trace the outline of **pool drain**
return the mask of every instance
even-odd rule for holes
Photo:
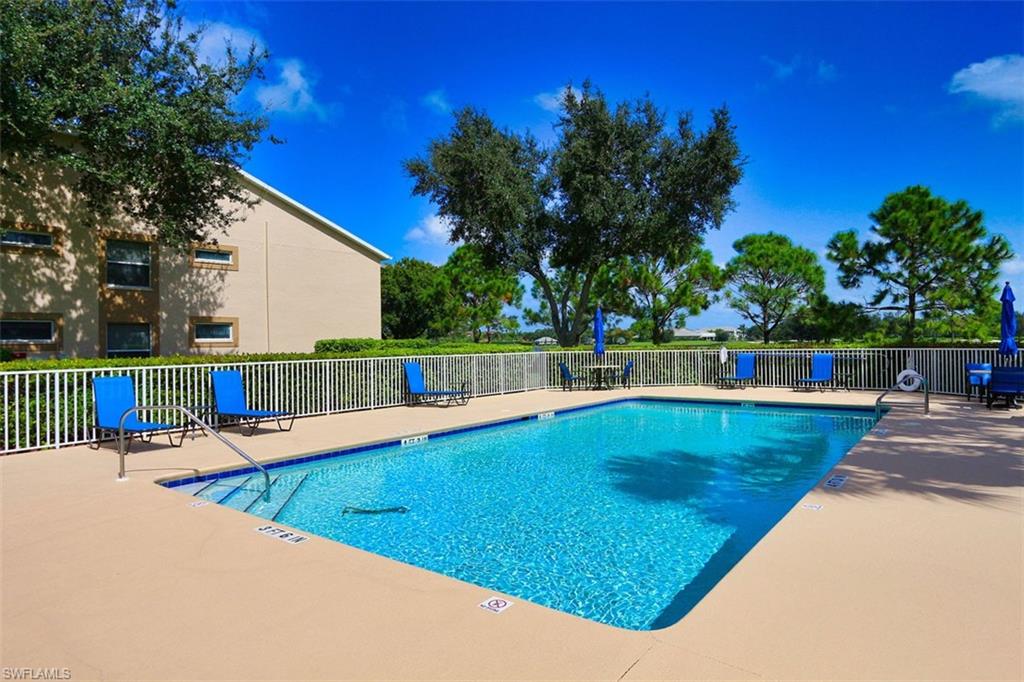
[[[404,506],[376,509],[367,509],[350,506],[345,506],[342,511],[341,514],[364,514],[371,515],[389,513],[405,513],[409,511],[409,508]]]

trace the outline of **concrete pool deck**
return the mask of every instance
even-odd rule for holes
[[[918,408],[896,408],[831,471],[850,477],[838,491],[816,485],[686,617],[667,629],[639,633],[602,625],[520,600],[500,615],[476,606],[494,592],[318,537],[294,546],[254,532],[263,520],[215,505],[190,507],[191,497],[152,484],[157,479],[241,464],[237,456],[212,438],[186,439],[183,449],[135,445],[127,461],[129,481],[116,482],[117,454],[108,443],[99,452],[80,447],[0,457],[0,664],[5,669],[69,668],[73,679],[603,679],[1022,679],[1022,592],[1024,580],[1024,411],[988,410],[962,398],[933,398],[931,418]],[[877,393],[798,393],[774,388],[726,392],[698,386],[599,393],[543,391],[472,400],[467,407],[386,409],[298,420],[290,434],[263,429],[251,439],[226,430],[225,435],[261,460],[529,414],[628,395],[871,406]]]

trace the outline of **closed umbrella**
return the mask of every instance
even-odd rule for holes
[[[603,313],[599,305],[597,309],[594,320],[594,353],[599,357],[603,356],[605,351]]]
[[[998,351],[999,354],[1009,356],[1016,356],[1018,349],[1015,338],[1017,331],[1017,324],[1013,304],[1015,297],[1008,281],[1005,286],[1000,299],[1002,303],[1001,318],[1001,339]]]

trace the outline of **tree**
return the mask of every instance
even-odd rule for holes
[[[655,344],[663,342],[671,325],[682,326],[687,315],[695,315],[708,308],[713,301],[715,293],[723,287],[725,282],[724,272],[714,264],[712,254],[695,244],[686,249],[669,245],[661,255],[626,258],[613,267],[616,296],[609,301],[615,310],[635,319],[650,320],[650,333]]]
[[[468,108],[458,112],[450,134],[430,142],[426,156],[406,161],[405,168],[415,181],[413,194],[429,197],[452,226],[451,238],[479,246],[488,264],[505,264],[531,276],[560,345],[576,345],[590,321],[594,280],[602,265],[621,257],[658,254],[668,244],[684,244],[711,228],[717,228],[733,205],[730,192],[740,178],[742,162],[727,109],[714,110],[710,127],[698,136],[688,115],[679,117],[673,133],[666,133],[663,118],[649,100],[620,104],[612,112],[603,95],[586,82],[578,98],[570,87],[565,91],[556,147],[543,150],[533,137],[498,129],[486,114]]]
[[[727,264],[726,271],[730,286],[728,293],[729,305],[757,328],[764,343],[769,343],[773,332],[781,322],[820,293],[824,287],[824,272],[814,251],[793,244],[788,237],[770,232],[763,234],[750,234],[736,241],[732,246],[737,253]]]
[[[833,301],[823,294],[813,298],[809,304],[799,309],[779,325],[773,333],[777,339],[826,342],[834,340],[852,341],[863,337],[878,328],[878,320],[873,316],[865,312],[861,306],[855,303]]]
[[[450,316],[449,302],[440,293],[443,287],[440,267],[427,262],[411,258],[404,258],[382,268],[381,275],[382,335],[386,338],[402,339],[442,335],[448,330]]]
[[[903,337],[910,342],[916,338],[918,316],[940,312],[959,313],[973,309],[996,294],[1000,265],[1013,256],[1008,241],[1000,235],[988,236],[981,211],[975,211],[963,200],[951,203],[922,186],[914,186],[886,197],[881,207],[868,216],[874,224],[870,229],[872,236],[861,244],[854,229],[834,234],[828,245],[828,257],[839,266],[839,282],[846,288],[858,288],[866,277],[877,282],[867,307],[872,310],[896,312],[904,318]]]
[[[479,247],[471,245],[463,245],[456,249],[442,268],[443,285],[447,295],[452,300],[455,328],[469,330],[475,342],[479,342],[484,335],[489,343],[495,333],[514,331],[518,326],[518,322],[502,313],[506,305],[518,306],[522,301],[524,290],[515,270],[487,266]]]
[[[56,0],[0,0],[0,63],[0,136],[3,140],[3,177],[15,182],[27,182],[23,169],[48,164],[71,173],[74,187],[98,218],[120,210],[140,224],[155,228],[161,241],[175,246],[210,240],[211,234],[228,226],[255,200],[241,184],[237,171],[241,162],[261,139],[268,124],[265,118],[240,111],[237,96],[251,79],[261,77],[266,54],[252,45],[240,53],[228,45],[223,62],[213,64],[202,61],[196,50],[202,30],[186,30],[172,0],[105,0],[64,2]]]

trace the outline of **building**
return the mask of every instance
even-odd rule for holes
[[[380,337],[380,266],[389,255],[249,174],[242,173],[243,186],[261,200],[213,244],[195,244],[185,253],[156,244],[151,233],[116,218],[98,226],[56,173],[20,187],[5,183],[0,220],[0,344],[17,355],[101,357],[220,353],[311,352],[317,338]]]
[[[677,340],[714,340],[715,336],[714,332],[709,330],[693,330],[682,328],[682,329],[673,329],[673,337]]]
[[[721,326],[719,327],[711,327],[698,330],[682,329],[677,329],[673,330],[673,337],[677,340],[715,340],[718,332],[725,332],[731,340],[737,339],[739,335],[737,327]]]

